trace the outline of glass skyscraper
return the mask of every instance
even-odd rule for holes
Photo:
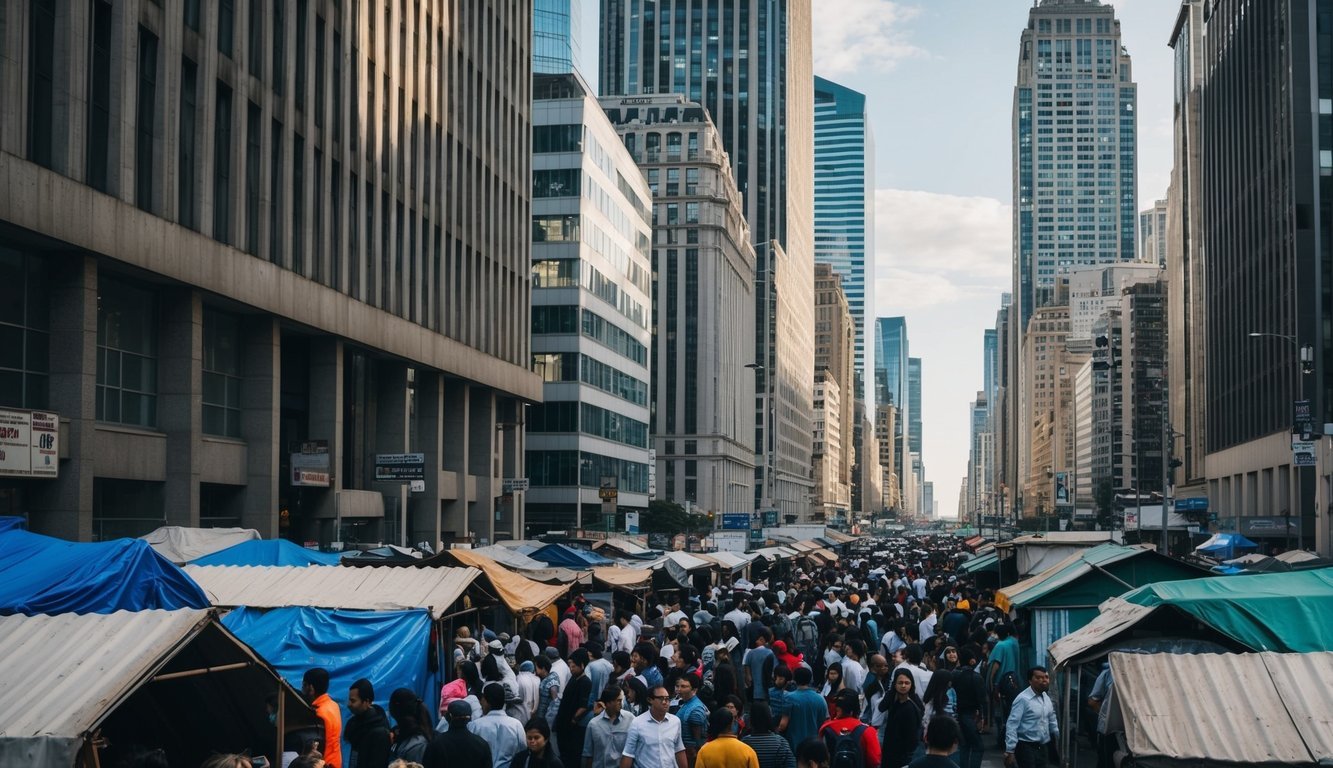
[[[534,74],[565,74],[573,71],[579,62],[580,54],[582,0],[534,0],[532,70]]]
[[[867,371],[873,369],[873,361],[866,358],[867,307],[874,307],[873,274],[867,275],[868,266],[873,270],[873,165],[873,143],[864,94],[820,77],[815,77],[815,142],[814,237],[816,262],[829,264],[839,273],[856,329],[854,366],[857,382],[867,382]],[[863,384],[855,395],[870,398]]]
[[[879,405],[892,404],[897,410],[892,439],[895,447],[893,469],[899,480],[901,490],[905,490],[909,483],[904,475],[912,469],[909,454],[912,450],[909,440],[912,415],[910,397],[908,341],[905,316],[879,317],[876,323],[875,346],[874,350],[876,399]],[[908,501],[904,495],[903,504]]]

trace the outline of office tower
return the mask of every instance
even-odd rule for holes
[[[854,442],[855,446],[853,472],[854,478],[851,489],[853,511],[864,519],[874,519],[884,508],[882,494],[882,468],[879,453],[879,443],[875,433],[875,425],[871,417],[875,415],[866,412],[866,401],[857,399],[855,403]]]
[[[1115,350],[1119,358],[1116,372],[1121,378],[1121,423],[1125,425],[1121,437],[1129,481],[1125,484],[1144,494],[1161,493],[1164,429],[1163,409],[1168,395],[1163,374],[1166,350],[1166,284],[1160,279],[1127,286],[1120,298],[1121,346]]]
[[[1107,337],[1107,346],[1095,348],[1089,362],[1091,369],[1090,399],[1091,443],[1091,455],[1087,470],[1094,500],[1099,507],[1106,496],[1127,488],[1129,482],[1122,436],[1125,428],[1122,409],[1124,380],[1119,371],[1117,361],[1123,340],[1123,329],[1120,305],[1108,309],[1094,325],[1094,335]],[[1112,510],[1098,508],[1102,523],[1115,524],[1111,518]]]
[[[732,162],[756,250],[757,276],[755,304],[756,438],[755,507],[776,510],[792,521],[809,511],[811,490],[813,330],[813,82],[811,48],[811,7],[808,0],[723,0],[707,4],[683,0],[602,0],[600,91],[606,95],[644,95],[679,92],[708,110]]]
[[[581,60],[581,32],[582,0],[534,0],[532,34],[532,70],[534,74],[563,74],[575,71]]]
[[[1328,552],[1330,515],[1315,506],[1317,481],[1312,471],[1292,466],[1293,401],[1310,399],[1313,431],[1320,432],[1329,419],[1330,336],[1325,329],[1333,316],[1327,287],[1333,238],[1333,142],[1327,128],[1333,100],[1333,78],[1323,63],[1333,56],[1333,43],[1324,30],[1328,4],[1311,0],[1280,0],[1256,5],[1231,1],[1205,4],[1199,147],[1207,312],[1206,403],[1209,499],[1221,513],[1243,516],[1259,514],[1300,516],[1306,540],[1318,521],[1317,546]],[[1258,104],[1238,97],[1261,84],[1268,98]],[[1311,347],[1310,365],[1302,364],[1301,349]]]
[[[1166,268],[1168,233],[1168,201],[1164,199],[1154,201],[1154,206],[1139,213],[1138,244],[1138,260]]]
[[[728,157],[705,109],[675,93],[650,96],[602,98],[602,107],[647,180],[655,212],[653,253],[652,434],[656,456],[658,497],[682,503],[689,501],[699,513],[751,512],[753,508],[754,457],[754,392],[753,345],[755,256]],[[662,141],[663,135],[682,137],[677,141]]]
[[[873,259],[874,255],[874,147],[864,94],[817,76],[814,88],[815,119],[814,126],[814,237],[816,262],[831,264],[842,277],[842,283],[856,327],[856,377],[861,384],[855,397],[871,398],[869,373],[874,364],[866,360],[867,307],[874,307]]]
[[[652,197],[647,183],[590,89],[577,73],[533,76],[532,266],[532,339],[534,368],[545,383],[543,402],[530,408],[527,417],[528,481],[527,534],[579,528],[614,530],[616,524],[598,493],[609,486],[617,488],[615,512],[646,511],[649,499],[650,451],[649,392],[652,297]]]
[[[923,456],[922,441],[922,414],[921,389],[922,381],[921,358],[910,357],[908,363],[908,410],[910,415],[909,432],[909,448],[919,459]],[[913,500],[917,503],[919,517],[928,514],[922,494],[924,487],[924,463],[922,459],[914,468],[914,493]]]
[[[880,478],[881,496],[884,507],[891,515],[903,515],[901,487],[896,467],[900,465],[901,442],[898,424],[898,411],[891,403],[877,405],[874,426],[881,472]]]
[[[850,507],[852,478],[854,417],[856,396],[855,351],[856,323],[851,313],[848,299],[842,287],[842,278],[832,265],[818,262],[815,266],[816,303],[815,326],[815,477],[816,515],[822,509],[826,521],[845,520]]]
[[[934,496],[934,487],[932,482],[926,482],[923,486],[923,501],[924,515],[929,518],[938,518],[938,513]]]
[[[65,425],[57,477],[0,480],[6,513],[28,512],[31,529],[76,540],[142,534],[163,524],[241,526],[300,541],[486,541],[521,533],[522,494],[505,495],[502,481],[525,476],[521,404],[541,399],[529,349],[529,162],[530,100],[530,5],[514,2],[421,4],[283,3],[164,3],[131,1],[12,4],[4,25],[8,55],[0,56],[0,173],[10,194],[0,196],[0,284],[6,286],[4,338],[23,338],[27,355],[0,363],[0,405],[54,412]],[[465,103],[468,120],[449,110]]]
[[[1020,432],[1021,449],[1027,457],[1024,494],[1028,502],[1024,514],[1053,514],[1053,478],[1056,473],[1073,471],[1073,427],[1072,422],[1073,376],[1087,355],[1078,358],[1065,346],[1071,321],[1068,307],[1052,306],[1039,309],[1032,317],[1024,344],[1026,369],[1029,373],[1024,399],[1029,408],[1025,421],[1030,427]]]
[[[1205,465],[1205,323],[1207,304],[1205,299],[1204,258],[1202,243],[1202,189],[1200,177],[1200,114],[1203,44],[1203,0],[1183,1],[1171,42],[1175,56],[1174,162],[1168,196],[1167,254],[1169,379],[1171,396],[1170,411],[1173,431],[1179,435],[1174,444],[1176,457],[1183,462],[1175,477],[1177,498],[1206,496]]]
[[[874,356],[876,396],[880,405],[893,405],[895,413],[892,449],[881,445],[881,457],[892,459],[891,467],[896,483],[896,495],[903,504],[909,499],[907,493],[912,490],[912,481],[905,478],[913,470],[910,461],[910,431],[909,362],[907,330],[905,316],[877,318]]]
[[[1086,351],[1094,344],[1093,326],[1110,307],[1119,305],[1122,292],[1132,285],[1161,279],[1163,269],[1156,263],[1136,263],[1105,266],[1081,267],[1070,271],[1068,282],[1068,302],[1070,313],[1070,331],[1068,340],[1072,347]]]

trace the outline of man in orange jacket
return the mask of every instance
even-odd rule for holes
[[[302,686],[302,693],[311,704],[324,726],[324,738],[321,748],[325,764],[330,768],[342,768],[341,751],[341,741],[342,719],[340,707],[328,694],[330,680],[328,671],[322,668],[314,668],[307,671],[303,677]]]

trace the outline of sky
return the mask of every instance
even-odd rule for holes
[[[875,147],[876,316],[906,316],[911,356],[923,359],[923,463],[942,517],[954,517],[969,451],[969,405],[982,385],[982,342],[984,329],[993,327],[1001,293],[1011,291],[1011,116],[1020,38],[1033,0],[812,0],[814,73],[866,94]],[[1115,7],[1138,87],[1138,210],[1166,197],[1172,162],[1172,53],[1168,43],[1180,3],[1175,0],[1102,0]],[[583,73],[596,78],[598,0],[583,0]]]

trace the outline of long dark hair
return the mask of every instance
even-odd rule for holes
[[[397,740],[400,744],[415,735],[430,737],[430,715],[422,702],[412,690],[405,688],[399,688],[392,693],[389,702],[389,710],[397,725]]]
[[[908,695],[908,699],[916,706],[919,711],[924,712],[924,704],[915,689],[915,678],[909,670],[904,668],[900,668],[894,672],[891,684],[890,695],[886,695],[886,702],[890,701],[896,702],[897,693],[896,688],[896,682],[899,677],[906,677],[911,684]]]
[[[481,675],[475,662],[469,661],[464,661],[459,668],[460,675],[465,682],[469,694],[480,696],[482,685]]]
[[[924,693],[921,698],[924,702],[932,704],[937,715],[943,713],[948,699],[948,692],[952,685],[952,674],[942,671],[932,675]]]

